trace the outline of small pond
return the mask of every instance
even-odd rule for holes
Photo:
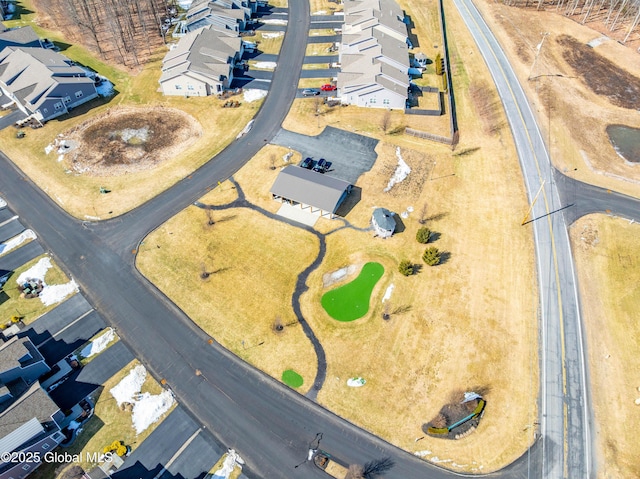
[[[634,163],[640,163],[640,129],[622,125],[609,125],[606,129],[607,133],[612,144],[617,153],[627,161]]]

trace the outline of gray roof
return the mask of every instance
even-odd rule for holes
[[[205,81],[219,82],[224,77],[229,77],[232,60],[241,49],[242,41],[238,35],[230,31],[219,30],[211,26],[189,33],[181,38],[176,48],[166,54],[163,60],[162,73],[160,83],[184,74],[195,75]]]
[[[288,165],[279,174],[271,188],[271,193],[278,196],[301,203],[319,208],[323,211],[334,213],[339,205],[343,194],[350,186],[349,182],[293,165]]]
[[[18,28],[8,29],[0,32],[0,51],[8,46],[40,47],[40,43],[39,38],[31,26],[26,26]]]
[[[20,47],[6,47],[0,53],[0,80],[30,111],[36,111],[49,97],[58,84],[68,83],[94,86],[94,81],[87,77],[87,72],[59,53],[42,48]]]
[[[0,346],[0,373],[19,367],[25,367],[36,362],[44,360],[39,352],[28,338],[19,338],[15,336]]]
[[[373,211],[373,218],[378,227],[386,231],[394,232],[396,227],[395,213],[392,212],[384,208],[378,208]]]
[[[60,409],[58,407],[44,390],[40,386],[38,382],[32,384],[28,390],[13,402],[7,404],[5,401],[0,407],[0,438],[3,438],[17,429],[25,423],[35,418],[41,423],[46,423],[51,421],[51,417]]]

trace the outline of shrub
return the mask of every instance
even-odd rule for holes
[[[413,274],[414,270],[413,265],[411,261],[404,259],[406,260],[402,260],[399,264],[399,268],[398,268],[400,273],[405,276],[410,276]]]
[[[427,227],[422,227],[417,231],[416,235],[416,239],[419,243],[423,244],[427,244],[428,243],[431,236],[431,232],[429,228]]]
[[[439,264],[441,259],[441,254],[438,249],[439,248],[433,247],[427,248],[422,256],[423,261],[430,266],[434,266]]]

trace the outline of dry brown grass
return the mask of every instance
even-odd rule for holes
[[[640,395],[640,372],[636,366],[640,340],[640,325],[637,320],[640,301],[640,226],[636,224],[630,225],[626,220],[600,215],[591,215],[578,220],[571,228],[570,233],[579,279],[584,324],[587,338],[592,397],[597,429],[595,435],[599,461],[598,478],[640,477],[640,448],[635,438],[640,425],[639,406],[633,403]]]
[[[132,417],[131,412],[121,410],[109,391],[125,377],[135,367],[140,364],[138,360],[134,360],[112,377],[100,388],[92,394],[92,400],[95,406],[94,416],[83,425],[83,431],[69,448],[61,449],[60,453],[67,452],[72,455],[80,454],[83,459],[79,464],[87,471],[98,465],[87,462],[87,453],[102,453],[103,447],[117,440],[121,440],[134,451],[173,410],[177,403],[155,423],[137,436],[132,424]],[[59,462],[50,462],[42,464],[30,477],[37,479],[51,479],[54,475],[54,471],[65,466]],[[163,390],[159,383],[148,373],[140,392],[148,392],[153,395],[160,394]]]
[[[191,206],[147,237],[137,259],[137,263],[142,272],[170,297],[202,328],[229,350],[278,379],[285,369],[295,369],[306,380],[301,390],[306,391],[311,386],[316,370],[316,360],[311,343],[306,338],[291,308],[291,299],[297,275],[312,262],[318,252],[318,244],[314,236],[300,229],[267,218],[259,213],[245,209],[232,209],[213,212],[215,224],[209,227],[205,210]],[[284,332],[275,334],[271,328],[276,316],[280,316],[286,326]],[[204,281],[200,275],[205,270],[209,275]],[[215,190],[207,196],[217,195]]]
[[[633,196],[640,197],[640,169],[624,162],[616,153],[610,143],[605,129],[608,124],[622,124],[640,128],[640,117],[629,114],[629,110],[611,103],[607,96],[594,93],[587,84],[594,81],[614,85],[613,77],[627,78],[633,88],[640,80],[640,64],[634,51],[610,39],[593,48],[585,47],[586,43],[601,36],[599,32],[555,13],[508,7],[496,2],[478,2],[478,6],[508,55],[538,117],[538,122],[550,146],[551,157],[556,167],[579,180]],[[587,52],[594,63],[585,62],[577,72],[567,61],[567,57],[573,64],[578,51]],[[537,61],[533,64],[535,49],[542,39],[542,32],[550,32],[544,43]],[[573,38],[570,45],[558,40],[564,36]],[[598,68],[604,62],[613,66],[605,70]],[[607,95],[624,95],[621,90]]]
[[[27,137],[21,140],[15,139],[15,130],[9,128],[0,132],[1,148],[26,174],[68,212],[80,218],[108,218],[125,212],[158,194],[189,174],[208,160],[228,144],[256,113],[262,101],[244,104],[239,108],[221,108],[222,100],[212,97],[192,98],[164,97],[157,90],[163,51],[159,54],[136,76],[119,73],[122,83],[116,83],[116,88],[121,92],[108,103],[99,100],[92,103],[93,109],[79,107],[70,115],[48,122],[44,128],[27,131]],[[105,114],[112,106],[126,106],[132,108],[142,105],[149,108],[174,108],[184,112],[206,127],[197,141],[171,159],[150,170],[110,178],[71,174],[62,162],[57,162],[53,153],[47,157],[43,149],[58,135],[74,129],[90,118],[96,118]],[[101,185],[111,190],[110,194],[99,194]]]

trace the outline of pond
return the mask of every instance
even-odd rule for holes
[[[606,129],[607,133],[612,144],[618,155],[627,161],[634,163],[640,163],[640,129],[622,125],[609,125]]]

